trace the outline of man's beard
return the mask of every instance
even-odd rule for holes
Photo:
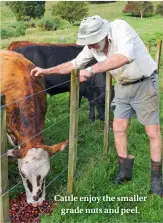
[[[105,38],[103,39],[102,40],[98,42],[99,47],[100,46],[97,50],[98,52],[102,52],[104,50],[106,41],[105,42]]]

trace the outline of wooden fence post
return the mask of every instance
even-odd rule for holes
[[[1,116],[0,114],[1,120],[1,125],[0,129],[1,129],[0,135],[1,135],[0,154],[0,222],[6,223],[9,222],[9,203],[8,184],[8,159],[6,152],[7,154],[7,147],[6,128],[6,111],[5,107],[2,107],[0,110]],[[1,106],[5,105],[5,95],[1,96]],[[4,155],[5,153],[6,155]]]
[[[77,147],[77,143],[78,125],[78,114],[79,112],[77,111],[79,107],[79,71],[77,70],[73,70],[71,74],[71,84],[70,103],[70,119],[69,138],[69,154],[68,173],[68,178],[67,193],[69,194],[73,193],[74,187],[74,179],[76,172],[76,165]]]
[[[105,114],[104,131],[104,154],[105,158],[107,156],[110,142],[109,141],[109,134],[110,118],[110,109],[111,93],[112,81],[112,77],[109,72],[106,72],[106,83],[105,100]]]
[[[156,55],[155,59],[157,66],[158,74],[159,74],[160,60],[161,54],[162,44],[162,40],[158,40],[157,44]]]

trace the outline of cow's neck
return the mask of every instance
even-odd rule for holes
[[[17,144],[28,141],[28,144],[35,144],[36,140],[38,142],[42,142],[42,133],[39,132],[43,129],[44,122],[43,113],[42,115],[37,101],[37,100],[36,96],[29,97],[29,91],[28,94],[21,94],[21,98],[14,95],[14,98],[17,98],[17,102],[7,107],[7,122],[8,126],[7,127],[9,131],[8,131],[11,136],[11,138],[15,138],[18,139]],[[23,100],[20,99],[24,98]],[[30,93],[33,94],[33,92]]]

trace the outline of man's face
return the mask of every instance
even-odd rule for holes
[[[89,44],[88,47],[89,49],[93,49],[91,48],[95,49],[100,52],[104,50],[106,42],[106,38],[105,38],[100,41],[94,44]]]

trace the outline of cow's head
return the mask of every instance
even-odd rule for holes
[[[53,146],[41,145],[40,147],[28,149],[24,148],[9,150],[8,152],[8,156],[12,158],[17,158],[18,160],[18,165],[20,174],[22,178],[26,193],[27,202],[30,203],[34,206],[38,206],[42,204],[43,200],[45,200],[45,179],[50,169],[50,165],[49,156],[52,155],[58,151],[64,150],[63,149],[67,146],[68,142],[69,141],[65,141],[65,142]]]

